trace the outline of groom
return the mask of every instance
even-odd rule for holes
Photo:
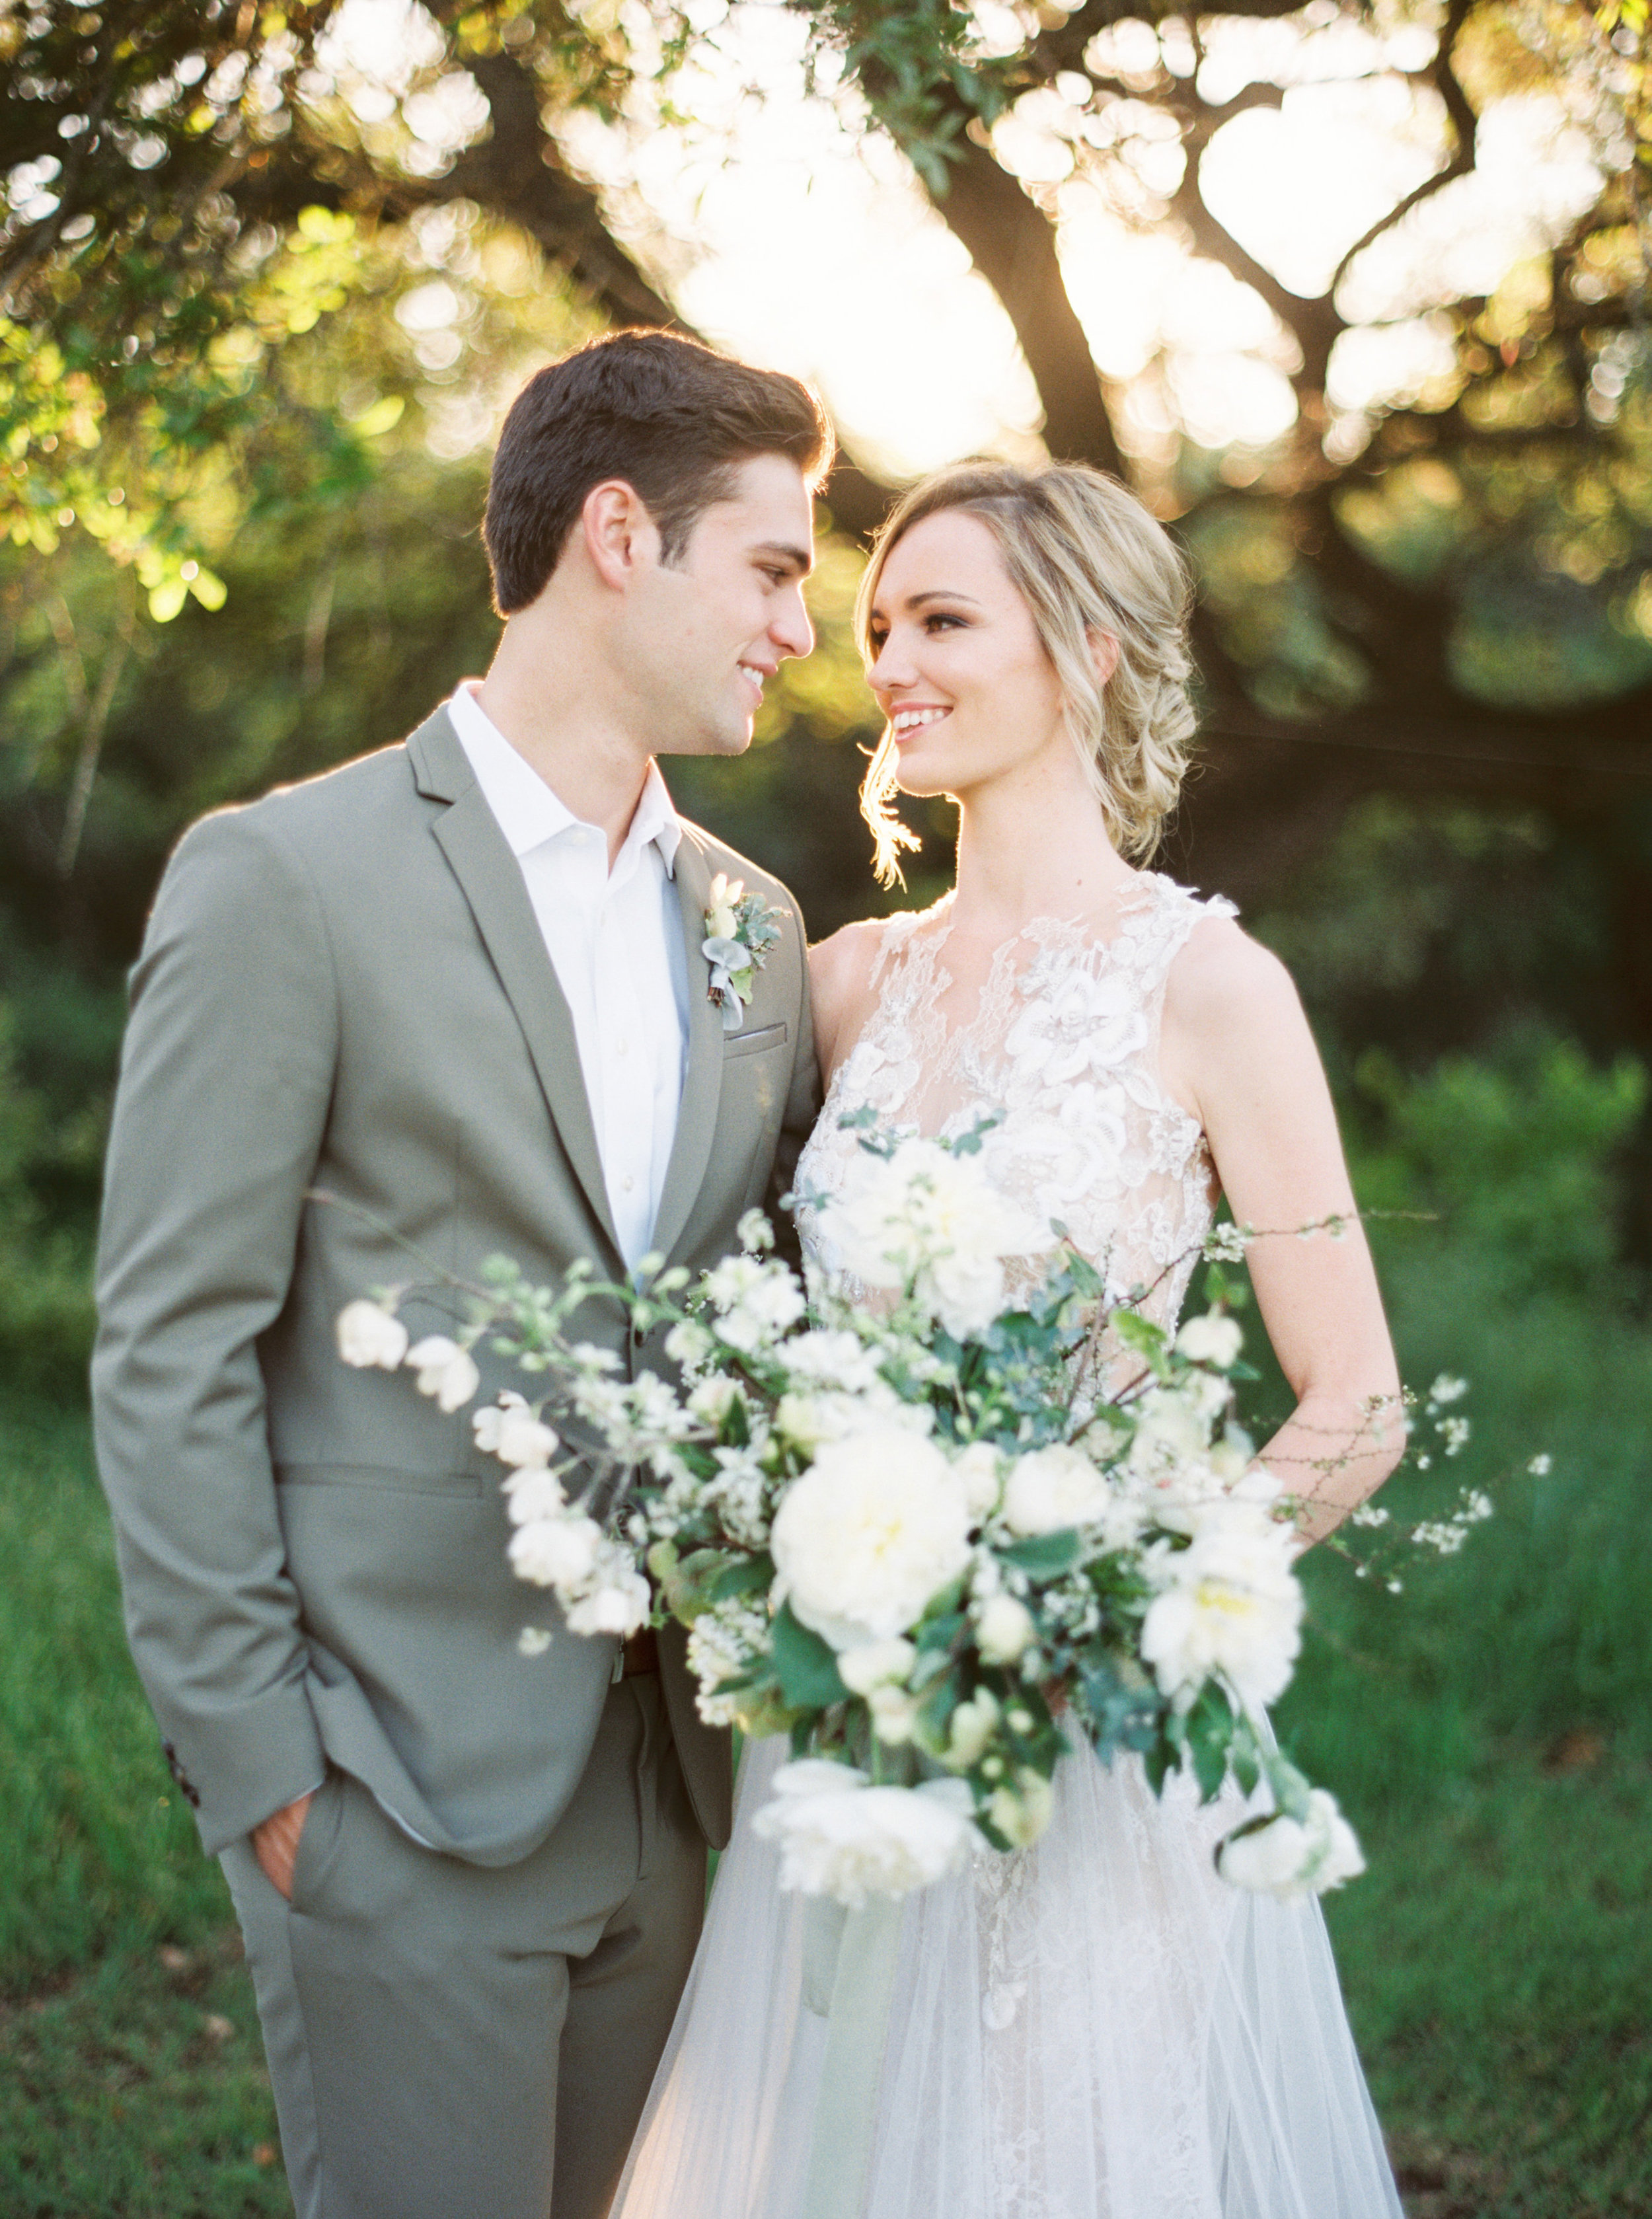
[[[440,1274],[471,1277],[496,1252],[545,1282],[582,1257],[617,1278],[651,1248],[699,1272],[735,1246],[736,1221],[782,1183],[817,1104],[802,919],[786,890],[675,814],[654,757],[743,751],[766,677],[813,644],[801,594],[829,435],[804,388],[661,333],[619,333],[539,373],[513,404],[494,463],[484,531],[504,632],[486,681],[462,687],[408,740],[193,827],[166,871],[135,973],[108,1170],[93,1383],[98,1458],[116,1526],[129,1636],[179,1786],[228,1877],[256,1985],[289,2178],[301,2219],[597,2219],[606,2210],[692,1956],[707,1851],[730,1831],[730,1745],[699,1722],[676,1632],[617,1644],[555,1630],[548,1654],[518,1649],[546,1600],[512,1577],[499,1468],[407,1377],[344,1368],[333,1340],[339,1308],[374,1286],[430,1282],[402,1310],[417,1335],[453,1325]],[[708,997],[705,916],[717,870],[755,884],[782,925],[736,1030]],[[579,1321],[631,1375],[666,1360],[612,1305],[590,1304]]]

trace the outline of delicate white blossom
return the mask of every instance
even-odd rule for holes
[[[499,1405],[477,1410],[470,1421],[478,1447],[509,1466],[529,1467],[547,1464],[560,1445],[556,1432],[535,1416],[520,1396],[501,1395]]]
[[[566,1505],[566,1494],[557,1476],[546,1466],[528,1466],[518,1468],[503,1484],[510,1520],[515,1526],[558,1516]]]
[[[404,1362],[416,1371],[418,1391],[436,1400],[440,1409],[451,1414],[472,1398],[481,1384],[479,1371],[469,1352],[446,1335],[431,1335],[421,1339],[407,1352]]]
[[[1158,1563],[1162,1589],[1150,1606],[1141,1629],[1140,1651],[1167,1697],[1189,1702],[1212,1673],[1223,1675],[1245,1710],[1258,1710],[1283,1693],[1299,1647],[1304,1597],[1291,1569],[1292,1528],[1275,1523],[1254,1506],[1226,1501],[1206,1510],[1187,1549],[1167,1553]]]
[[[810,1468],[789,1487],[773,1520],[771,1545],[780,1582],[797,1616],[841,1650],[903,1633],[918,1619],[931,1598],[966,1569],[970,1557],[968,1508],[940,1450],[921,1436],[893,1427],[871,1429],[823,1446]]]
[[[839,1674],[851,1691],[863,1696],[869,1695],[873,1688],[884,1684],[905,1682],[916,1659],[917,1651],[911,1642],[898,1637],[842,1650],[837,1658]]]
[[[976,1621],[977,1643],[982,1657],[987,1663],[1015,1665],[1037,1638],[1036,1623],[1024,1604],[1011,1595],[1001,1592],[989,1598],[979,1610]]]
[[[840,1765],[805,1761],[781,1767],[774,1777],[775,1799],[755,1815],[754,1830],[780,1849],[780,1887],[812,1895],[826,1894],[851,1908],[860,1908],[870,1894],[900,1896],[932,1883],[960,1864],[969,1845],[969,1793],[953,1782],[932,1782],[916,1789],[866,1786],[865,1775]]]
[[[1210,1364],[1224,1371],[1238,1360],[1243,1341],[1242,1330],[1234,1318],[1217,1311],[1186,1320],[1177,1334],[1176,1347],[1189,1362]]]
[[[507,1551],[512,1567],[519,1577],[535,1585],[560,1589],[573,1588],[589,1576],[595,1564],[602,1529],[587,1515],[574,1514],[541,1518],[516,1526]]]
[[[336,1330],[339,1355],[345,1364],[356,1368],[376,1367],[393,1371],[401,1366],[408,1347],[408,1333],[400,1320],[378,1303],[361,1298],[346,1305],[338,1315]]]
[[[960,1339],[985,1330],[1003,1305],[1005,1285],[1003,1259],[1047,1252],[1053,1235],[993,1185],[978,1158],[953,1153],[930,1141],[908,1141],[889,1159],[866,1154],[854,1165],[841,1193],[826,1202],[821,1211],[822,1235],[843,1270],[868,1287],[901,1290],[912,1282],[916,1299],[935,1314],[949,1333]]]
[[[1052,1782],[1032,1767],[1019,1769],[1014,1786],[1007,1784],[996,1790],[990,1799],[988,1815],[997,1830],[1015,1848],[1029,1847],[1046,1829],[1053,1812],[1053,1791]]]
[[[1307,1813],[1303,1822],[1278,1812],[1260,1826],[1245,1829],[1229,1837],[1218,1851],[1218,1868],[1223,1878],[1238,1887],[1289,1899],[1338,1887],[1366,1869],[1357,1837],[1329,1792],[1313,1788],[1307,1797]]]
[[[1017,1533],[1028,1536],[1090,1524],[1104,1515],[1110,1491],[1109,1481],[1089,1458],[1069,1445],[1056,1444],[1016,1459],[1004,1489],[1003,1520]]]

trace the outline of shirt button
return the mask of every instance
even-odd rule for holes
[[[627,1051],[627,1041],[622,1038],[616,1042],[615,1048],[616,1055],[624,1056]]]
[[[629,1194],[633,1190],[635,1184],[634,1177],[627,1173],[622,1178],[621,1183],[622,1191]]]

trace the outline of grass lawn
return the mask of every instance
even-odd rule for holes
[[[1366,1842],[1369,1874],[1327,1905],[1353,2018],[1413,2219],[1652,2219],[1652,1747],[1643,1715],[1652,1648],[1652,1520],[1645,1515],[1652,1438],[1652,1367],[1644,1332],[1564,1313],[1488,1323],[1471,1287],[1435,1266],[1401,1281],[1401,1339],[1474,1376],[1494,1450],[1554,1451],[1552,1478],[1519,1483],[1463,1557],[1419,1575],[1402,1599],[1368,1594],[1326,1565],[1315,1573],[1317,1633],[1279,1719],[1283,1738],[1344,1800]],[[172,1790],[120,1634],[113,1555],[81,1418],[16,1399],[0,1407],[0,1768],[8,1784],[8,1824],[0,1832],[0,2208],[9,2219],[240,2219],[288,2210],[248,1986],[221,1882]]]

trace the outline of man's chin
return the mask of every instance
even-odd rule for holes
[[[684,732],[659,743],[655,753],[664,755],[734,758],[748,751],[754,737],[754,722],[748,718],[741,724],[708,727],[695,732]]]

